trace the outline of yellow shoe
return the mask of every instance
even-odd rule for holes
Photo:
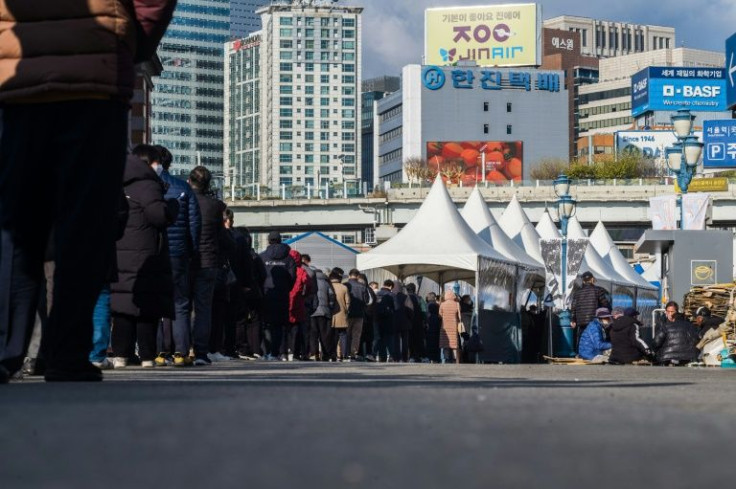
[[[154,362],[157,367],[162,367],[170,365],[173,363],[171,359],[167,357],[165,353],[161,353],[155,358]]]
[[[187,367],[192,366],[193,363],[191,358],[189,356],[185,356],[178,353],[177,352],[174,356],[174,361],[173,365],[176,367]]]

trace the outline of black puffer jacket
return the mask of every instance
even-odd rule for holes
[[[128,156],[124,174],[124,189],[129,206],[129,215],[123,236],[117,242],[118,281],[111,283],[111,310],[115,313],[148,319],[173,318],[174,310],[173,283],[167,241],[166,227],[172,223],[178,211],[178,204],[176,200],[164,201],[164,184],[149,166],[135,156]]]
[[[366,312],[367,304],[370,300],[370,296],[368,291],[368,287],[357,279],[351,278],[345,284],[350,292],[351,298],[350,307],[348,313],[348,318],[364,318]]]
[[[203,268],[217,268],[222,267],[224,260],[222,244],[226,240],[223,214],[227,206],[221,201],[205,193],[199,189],[194,189],[201,216],[201,232],[198,251],[195,255],[193,266]]]
[[[688,321],[683,318],[678,318],[676,321],[668,323],[663,327],[658,330],[654,340],[654,347],[658,362],[663,363],[675,360],[682,362],[688,362],[696,360],[699,354],[699,350],[695,347],[699,340],[698,329]]]
[[[616,364],[627,364],[641,360],[645,357],[645,352],[649,351],[649,345],[640,337],[639,330],[640,323],[634,318],[627,316],[622,316],[613,321],[609,331],[612,350],[610,357],[610,362]]]
[[[571,307],[572,321],[576,323],[578,327],[584,327],[594,318],[596,309],[603,307],[610,309],[611,305],[604,288],[591,284],[583,284],[581,288],[574,293]]]
[[[296,264],[289,254],[290,247],[284,243],[270,244],[267,249],[260,255],[264,263],[266,271],[266,278],[264,286],[265,298],[265,311],[267,321],[279,325],[288,325],[289,295],[296,278]]]

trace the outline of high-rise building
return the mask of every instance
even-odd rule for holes
[[[394,76],[383,76],[363,81],[361,89],[361,131],[362,135],[361,142],[361,172],[363,180],[368,182],[368,187],[372,188],[378,176],[374,174],[374,114],[375,102],[381,99],[388,94],[400,90],[401,86],[401,81],[400,77]]]
[[[179,0],[172,21],[158,49],[158,53],[165,71],[154,80],[155,84],[152,100],[152,136],[154,144],[160,144],[169,148],[174,156],[173,174],[186,173],[197,164],[205,165],[217,175],[222,170],[223,128],[223,45],[230,37],[230,0]]]
[[[669,27],[603,20],[575,16],[563,15],[543,21],[544,28],[564,30],[578,34],[580,42],[580,55],[603,58],[663,49],[675,48],[675,27]]]
[[[230,0],[230,33],[232,39],[237,39],[244,38],[255,32],[259,31],[261,27],[260,20],[260,16],[255,12],[258,8],[268,4],[269,0]]]
[[[260,46],[258,56],[243,51],[242,47],[256,41],[247,39],[229,42],[226,46],[228,61],[227,79],[228,103],[226,129],[227,158],[225,172],[226,180],[232,176],[234,167],[236,181],[250,184],[245,167],[240,168],[245,153],[251,152],[259,158],[258,169],[251,172],[261,184],[273,189],[281,186],[312,187],[329,183],[348,181],[353,185],[361,184],[360,153],[360,107],[359,100],[361,77],[361,8],[340,6],[331,1],[295,0],[290,3],[273,4],[257,10],[261,17]],[[251,135],[259,135],[258,148],[247,149],[248,127],[252,127]],[[243,75],[248,63],[258,63],[258,76],[254,71],[247,81]],[[247,96],[247,87],[259,87],[257,95]],[[256,98],[260,104],[256,117]]]
[[[225,70],[227,83],[225,85],[225,104],[224,159],[226,168],[225,177],[227,185],[244,189],[244,191],[252,194],[260,179],[260,127],[261,88],[260,77],[261,32],[257,32],[246,38],[229,42],[225,49]]]

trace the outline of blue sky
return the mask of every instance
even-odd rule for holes
[[[598,19],[675,27],[677,47],[681,46],[723,52],[725,39],[736,31],[736,0],[661,0],[657,2],[638,0],[550,0],[541,3],[545,19],[561,15],[576,15]],[[497,4],[503,2],[484,2],[480,0],[343,0],[341,4],[363,6],[363,29],[364,79],[376,76],[400,74],[401,67],[407,64],[420,62],[423,51],[424,27],[424,10],[428,7],[463,5],[467,6]]]

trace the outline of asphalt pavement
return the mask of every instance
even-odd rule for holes
[[[0,488],[271,488],[517,488],[689,488],[731,485],[735,476],[736,370],[705,368],[514,365],[334,364],[235,361],[201,368],[144,370],[133,368],[105,373],[105,381],[97,384],[47,384],[33,378],[0,387]]]

